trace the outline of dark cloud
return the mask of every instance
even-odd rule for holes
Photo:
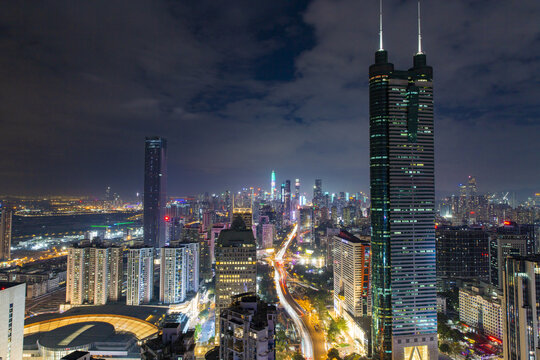
[[[169,192],[179,195],[251,185],[266,185],[271,170],[276,168],[279,179],[300,177],[308,190],[316,176],[323,178],[330,191],[369,190],[368,144],[367,71],[377,47],[377,1],[321,0],[291,2],[134,0],[126,1],[36,1],[2,2],[0,14],[0,193],[100,193],[107,184],[126,196],[142,189],[143,136],[158,134],[169,138]],[[540,48],[540,3],[535,0],[445,1],[424,1],[423,14],[424,48],[436,72],[437,186],[440,193],[451,192],[466,175],[476,174],[481,190],[532,192],[540,183],[538,135],[540,131],[538,96]],[[385,46],[397,68],[409,68],[416,48],[415,1],[385,1]]]

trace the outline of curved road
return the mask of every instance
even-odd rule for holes
[[[317,331],[311,321],[309,315],[295,300],[290,293],[287,286],[287,275],[283,263],[283,257],[288,247],[296,235],[298,225],[296,224],[283,245],[281,249],[277,252],[274,263],[275,267],[275,276],[274,276],[278,298],[288,314],[294,322],[295,326],[299,333],[302,340],[301,344],[304,357],[308,360],[317,360],[326,359],[325,339],[322,331]]]

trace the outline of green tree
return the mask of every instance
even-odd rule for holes
[[[335,319],[331,319],[327,329],[327,337],[330,342],[334,342],[336,341],[336,337],[339,333],[339,330],[337,322]]]
[[[281,329],[276,332],[275,338],[276,342],[276,351],[279,353],[285,353],[288,349],[288,340],[289,340],[286,334],[285,330]]]
[[[339,351],[335,348],[331,348],[328,352],[327,358],[328,360],[332,360],[336,359],[337,360],[341,360],[341,359],[339,355]]]
[[[439,345],[439,350],[444,353],[449,354],[451,350],[450,347],[451,346],[447,344],[449,343],[441,343],[440,347]]]
[[[198,339],[200,334],[202,330],[202,325],[200,324],[198,324],[195,326],[195,330],[194,335],[195,339]]]
[[[343,317],[339,317],[336,321],[336,326],[339,332],[347,332],[348,330],[348,325],[346,321]]]
[[[293,356],[293,360],[305,360],[305,358],[303,356],[300,352],[296,352]]]

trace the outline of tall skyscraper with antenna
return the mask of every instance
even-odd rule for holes
[[[418,5],[418,50],[413,59],[413,67],[408,70],[397,70],[388,60],[388,52],[383,48],[382,29],[382,4],[381,0],[379,39],[379,49],[375,54],[375,62],[369,70],[370,114],[370,171],[372,238],[372,287],[373,305],[372,338],[374,357],[391,360],[433,360],[438,358],[437,333],[434,209],[434,148],[432,68],[427,65],[426,56],[422,51],[420,25],[420,5]]]

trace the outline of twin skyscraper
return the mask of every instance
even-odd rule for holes
[[[373,357],[387,360],[425,360],[438,358],[436,295],[435,218],[434,146],[433,90],[432,68],[428,65],[421,46],[420,17],[420,3],[418,3],[418,51],[413,58],[413,66],[408,70],[396,70],[388,60],[388,52],[383,48],[382,33],[382,4],[381,0],[380,23],[380,48],[375,54],[375,62],[369,69],[370,119],[370,156],[372,280],[373,311],[372,330]]]

